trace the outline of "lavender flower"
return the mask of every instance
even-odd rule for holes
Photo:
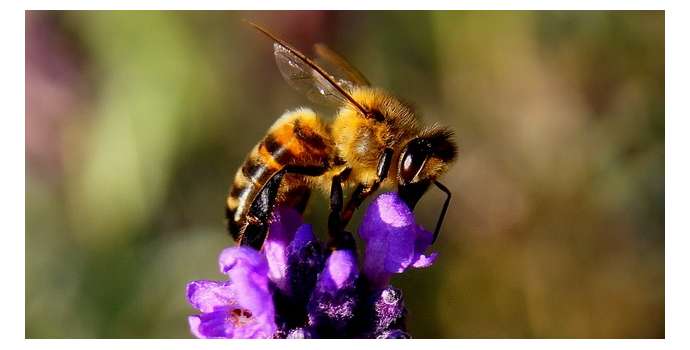
[[[277,329],[274,319],[275,313],[268,286],[268,264],[266,258],[256,250],[246,247],[235,247],[226,249],[221,253],[219,261],[221,272],[225,273],[230,277],[230,282],[200,281],[194,281],[187,286],[187,297],[192,305],[203,313],[189,317],[189,322],[192,333],[199,338],[266,338],[272,336]]]
[[[392,274],[402,273],[409,267],[420,268],[430,266],[436,258],[437,252],[427,256],[422,254],[430,245],[433,239],[432,233],[415,224],[414,215],[407,205],[399,199],[396,193],[387,193],[379,196],[370,205],[364,215],[359,231],[360,236],[366,244],[363,272],[375,289],[381,289],[387,285]]]
[[[298,213],[290,207],[280,206],[275,210],[267,239],[261,252],[247,247],[232,247],[223,251],[219,260],[221,271],[230,277],[228,282],[194,281],[187,286],[187,295],[190,303],[202,313],[190,316],[189,322],[192,333],[200,338],[409,338],[405,324],[407,312],[403,304],[402,292],[388,285],[392,274],[401,273],[411,267],[417,268],[430,266],[436,258],[436,253],[427,256],[422,253],[430,246],[433,235],[415,223],[414,215],[395,192],[378,196],[366,210],[359,232],[366,245],[361,273],[358,267],[356,251],[348,249],[330,251],[314,234],[311,225],[303,223]]]

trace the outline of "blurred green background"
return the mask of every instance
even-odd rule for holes
[[[241,21],[242,17],[260,23],[310,55],[312,43],[323,42],[355,63],[370,81],[416,103],[425,122],[448,124],[455,130],[460,150],[458,161],[441,181],[453,191],[453,201],[435,249],[441,253],[431,268],[410,271],[392,281],[403,290],[410,313],[409,331],[417,338],[665,338],[664,200],[665,124],[665,12],[127,12],[26,12],[26,262],[25,337],[30,338],[190,338],[186,316],[195,312],[185,299],[185,285],[194,279],[224,279],[217,268],[217,255],[232,242],[223,229],[224,201],[233,174],[251,148],[285,109],[312,104],[283,82],[273,60],[271,41]],[[416,212],[426,227],[433,227],[444,195],[431,189]],[[306,218],[316,223],[324,221],[323,205],[313,205]]]

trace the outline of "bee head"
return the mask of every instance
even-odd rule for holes
[[[437,125],[434,125],[422,130],[418,137],[413,139],[406,144],[401,152],[398,163],[398,177],[399,185],[403,187],[421,182],[433,182],[447,170],[455,159],[457,154],[457,147],[452,139],[453,133],[448,128]]]

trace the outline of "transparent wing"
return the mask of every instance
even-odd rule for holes
[[[316,63],[331,75],[338,84],[345,88],[345,87],[350,88],[358,85],[361,86],[369,86],[370,83],[362,73],[345,59],[330,49],[326,45],[320,44],[315,44],[314,47],[316,55],[315,63]]]
[[[361,111],[365,115],[369,115],[369,111],[356,101],[343,86],[347,85],[351,88],[355,83],[345,81],[339,82],[306,56],[264,28],[251,22],[244,20],[249,24],[269,37],[274,40],[274,55],[280,71],[284,79],[292,86],[298,90],[306,94],[311,100],[331,106],[340,107],[347,103],[351,104]],[[334,53],[333,56],[338,57]]]
[[[284,79],[295,89],[303,93],[312,101],[334,107],[341,107],[350,99],[343,90],[348,90],[357,84],[345,79],[338,79],[331,76],[334,82],[330,81],[314,68],[315,62],[311,64],[301,57],[296,55],[293,51],[278,42],[274,42],[274,53],[277,65]],[[333,85],[338,84],[340,89]],[[327,74],[322,68],[322,73]]]

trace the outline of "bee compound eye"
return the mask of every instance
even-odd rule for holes
[[[422,169],[430,154],[430,149],[428,144],[429,143],[422,139],[414,139],[408,143],[402,152],[399,165],[399,174],[402,184],[409,184],[416,180],[416,178]]]

